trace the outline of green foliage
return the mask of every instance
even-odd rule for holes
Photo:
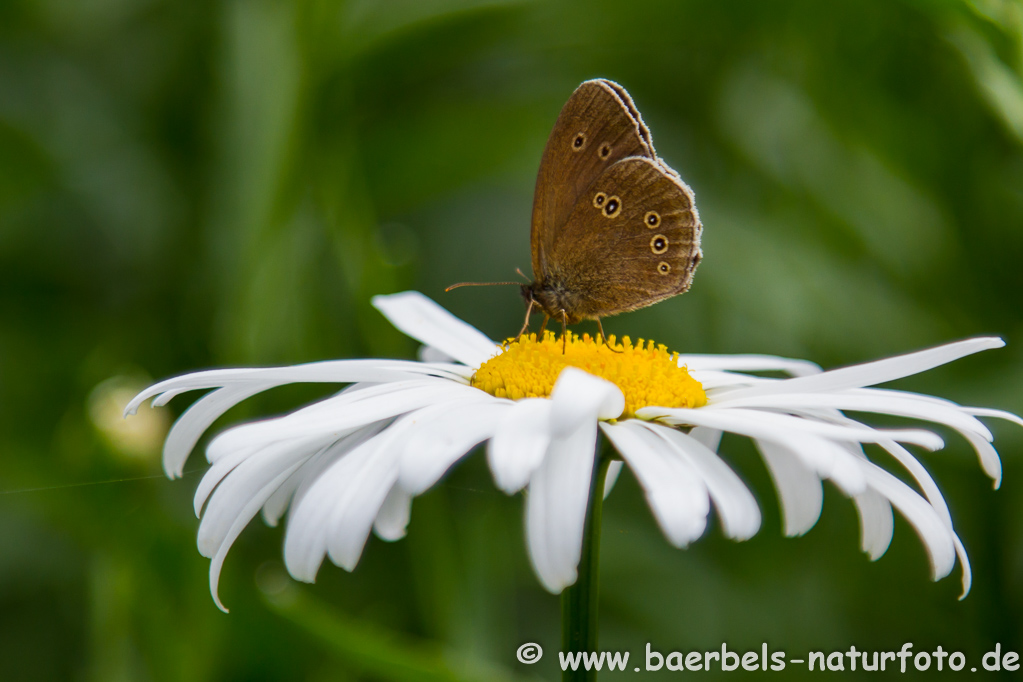
[[[416,503],[408,538],[392,545],[374,539],[352,575],[329,565],[295,603],[265,600],[253,576],[278,569],[282,531],[253,523],[233,550],[220,585],[231,614],[217,612],[207,593],[207,561],[195,552],[190,497],[204,464],[196,452],[183,483],[163,479],[158,462],[159,417],[136,434],[121,434],[108,408],[123,391],[155,378],[211,366],[288,363],[336,357],[409,356],[415,348],[368,305],[370,295],[418,288],[497,339],[516,333],[522,303],[509,288],[440,291],[454,281],[508,279],[529,265],[528,232],[533,183],[542,147],[561,105],[581,80],[604,75],[628,87],[651,129],[659,152],[693,186],[705,226],[705,257],[690,294],[604,323],[610,333],[653,337],[683,352],[775,352],[840,365],[985,332],[1006,336],[1009,347],[905,383],[905,387],[1023,413],[1023,345],[1023,5],[1014,0],[715,2],[711,0],[602,2],[251,0],[8,0],[0,5],[0,677],[6,680],[479,679],[555,677],[559,604],[532,577],[522,540],[521,501],[497,492],[477,456]],[[804,539],[783,539],[771,481],[746,443],[726,439],[723,451],[758,494],[765,527],[747,544],[726,542],[715,529],[687,551],[673,550],[661,537],[634,482],[625,476],[603,509],[601,648],[714,649],[726,640],[733,649],[837,650],[946,647],[977,658],[994,645],[1023,650],[1023,492],[1019,434],[995,424],[1005,464],[1005,489],[994,493],[960,440],[924,460],[944,490],[974,566],[975,591],[959,603],[955,576],[933,586],[912,529],[899,520],[890,553],[874,565],[860,553],[853,507],[831,488],[821,521]],[[322,393],[294,387],[255,399],[228,415],[226,422],[288,409]],[[531,669],[514,662],[523,641],[541,641],[548,655]]]

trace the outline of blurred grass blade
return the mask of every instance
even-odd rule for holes
[[[962,54],[984,98],[1010,131],[1019,141],[1023,142],[1023,82],[1018,74],[998,57],[992,46],[976,31],[961,25],[951,32],[949,39]]]
[[[290,587],[276,596],[267,595],[265,601],[271,610],[299,627],[324,645],[339,658],[375,678],[400,682],[513,682],[527,679],[515,676],[493,664],[466,658],[454,652],[446,651],[440,644],[411,638],[378,625],[355,619],[323,606],[302,590]]]

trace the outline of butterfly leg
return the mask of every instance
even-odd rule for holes
[[[551,318],[545,313],[543,322],[541,326],[539,331],[538,338],[542,338],[545,331],[548,323]]]
[[[560,312],[563,330],[563,356],[566,352],[567,346],[567,316],[566,312],[563,308]]]
[[[624,352],[616,349],[610,346],[608,339],[602,327],[600,318],[595,318],[602,340],[604,344],[607,348],[613,352],[619,353]]]
[[[515,339],[516,343],[527,330],[529,326],[531,312],[535,304],[535,302],[531,297],[526,311],[525,320],[523,325]]]

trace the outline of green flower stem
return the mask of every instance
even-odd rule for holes
[[[584,531],[583,542],[577,581],[562,592],[562,652],[595,652],[598,644],[599,553],[603,494],[608,468],[612,460],[607,450],[602,448],[600,455],[595,459]],[[597,679],[597,670],[586,671],[581,665],[578,670],[564,670],[562,677],[563,682],[591,682]]]

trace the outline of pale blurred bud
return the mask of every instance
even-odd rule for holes
[[[169,427],[169,419],[166,410],[143,409],[130,419],[123,418],[124,407],[131,399],[149,385],[150,381],[144,377],[115,376],[102,382],[91,391],[88,400],[88,414],[93,425],[114,453],[126,460],[139,462],[152,459],[158,454]]]

